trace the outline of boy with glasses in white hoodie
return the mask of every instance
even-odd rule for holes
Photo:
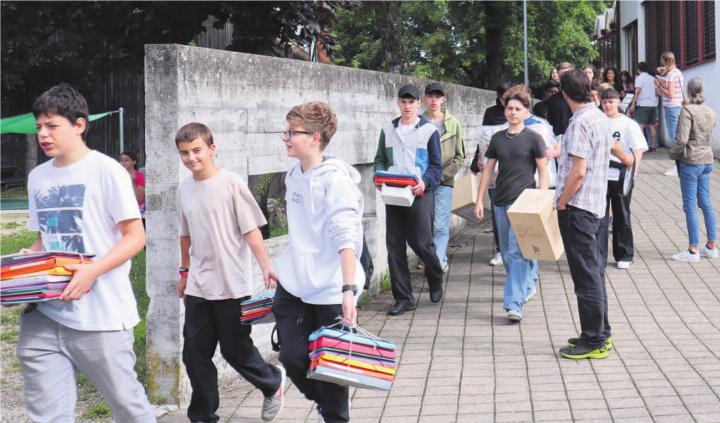
[[[362,224],[363,198],[357,186],[361,175],[348,163],[323,153],[338,127],[336,115],[325,102],[315,101],[293,107],[286,116],[289,128],[280,135],[286,146],[288,156],[297,158],[298,162],[290,168],[285,179],[289,245],[284,255],[276,261],[279,279],[273,306],[281,346],[279,358],[292,381],[308,399],[317,403],[318,421],[332,423],[349,421],[349,387],[321,381],[308,379],[306,375],[310,364],[308,336],[322,326],[329,326],[339,322],[339,315],[346,324],[353,325],[356,321],[356,303],[366,279],[358,258],[362,252],[363,234]]]

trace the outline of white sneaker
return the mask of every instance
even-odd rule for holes
[[[448,264],[445,264],[443,267],[443,271],[444,273],[448,273],[450,268]]]
[[[489,261],[489,265],[492,266],[498,266],[503,265],[503,261],[502,257],[500,253],[496,253],[496,255]]]
[[[628,269],[631,267],[632,263],[632,261],[619,261],[616,263],[616,267],[619,269]]]
[[[510,321],[517,322],[521,321],[523,317],[521,312],[516,310],[509,310],[507,313],[507,317]]]
[[[701,257],[712,258],[718,258],[719,254],[718,247],[716,246],[712,249],[707,248],[707,245],[702,245],[699,251]]]
[[[688,249],[686,249],[672,256],[672,260],[683,262],[688,262],[695,263],[700,261],[700,254],[696,253],[695,254],[691,253]]]
[[[284,403],[284,397],[283,395],[286,382],[286,371],[283,366],[275,366],[281,371],[281,382],[278,391],[273,395],[269,397],[264,397],[263,402],[261,416],[262,420],[267,421],[273,420],[278,414],[282,408]]]

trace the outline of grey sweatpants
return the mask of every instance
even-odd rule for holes
[[[134,336],[132,330],[109,331],[80,331],[63,326],[35,310],[21,315],[17,356],[20,361],[24,380],[25,403],[29,417],[36,422],[62,423],[75,421],[74,413],[77,396],[75,370],[81,371],[101,393],[111,408],[114,420],[118,422],[156,422],[155,416],[134,370],[135,356],[133,349]]]

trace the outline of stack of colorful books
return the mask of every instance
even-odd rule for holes
[[[6,305],[49,301],[58,298],[72,278],[72,271],[66,269],[65,265],[85,263],[92,261],[92,255],[84,255],[73,253],[51,251],[25,254],[17,254],[0,257],[0,304]]]
[[[394,343],[380,339],[364,331],[357,333],[346,327],[323,327],[311,334],[309,338],[310,344],[309,348],[311,361],[307,376],[311,379],[321,380],[337,384],[380,390],[389,390],[396,377],[397,369],[397,358]]]
[[[374,182],[377,188],[382,188],[383,185],[402,188],[403,187],[413,187],[417,185],[418,181],[416,175],[395,173],[383,171],[376,171],[374,175]]]
[[[274,317],[272,313],[272,308],[273,298],[270,296],[257,296],[241,302],[241,323],[249,325],[251,324],[266,323],[274,321]]]

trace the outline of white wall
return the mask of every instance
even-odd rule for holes
[[[618,8],[620,21],[618,22],[617,29],[620,33],[620,46],[621,50],[620,65],[620,70],[627,70],[632,73],[635,69],[630,69],[630,59],[629,54],[626,50],[628,43],[628,38],[626,32],[622,29],[636,20],[638,21],[637,32],[638,30],[638,57],[641,62],[645,56],[645,48],[644,37],[645,29],[643,17],[643,7],[640,1],[631,0],[629,1],[620,1]]]

